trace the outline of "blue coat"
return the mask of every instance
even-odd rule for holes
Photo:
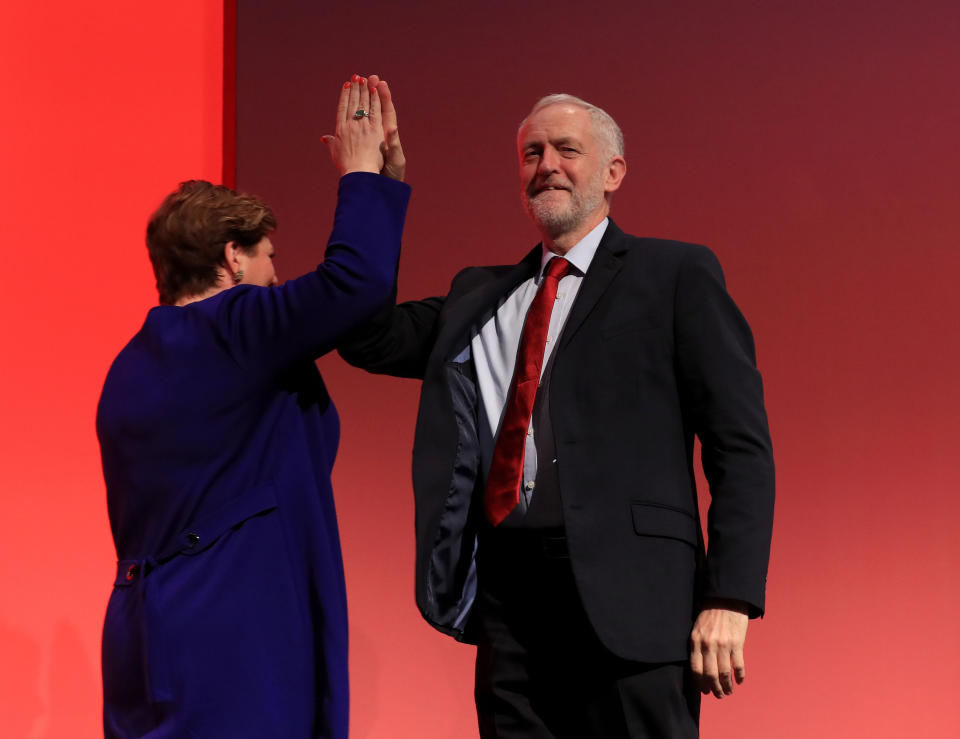
[[[388,300],[394,282],[409,187],[374,174],[356,173],[341,178],[334,228],[323,262],[316,271],[274,288],[241,285],[185,307],[162,306],[151,309],[143,326],[114,361],[104,384],[97,419],[111,525],[119,562],[103,632],[104,722],[107,737],[346,737],[348,721],[347,620],[344,577],[330,477],[340,434],[336,411],[313,361]]]

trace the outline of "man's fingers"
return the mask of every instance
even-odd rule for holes
[[[721,646],[717,653],[718,682],[723,694],[729,695],[733,693],[733,670],[731,662],[731,656],[729,647]]]
[[[717,660],[717,655],[715,651],[707,651],[704,656],[704,687],[707,689],[702,692],[712,692],[716,698],[722,698],[724,693],[719,676],[719,670]]]
[[[732,657],[732,663],[734,675],[737,684],[742,684],[745,679],[745,663],[743,650],[742,646],[738,646],[733,652]]]
[[[722,697],[722,690],[719,683],[716,653],[711,651],[709,643],[695,638],[691,645],[691,668],[700,691],[705,695],[712,692],[718,697]]]
[[[381,104],[377,88],[368,84],[369,96],[369,104],[370,122],[380,131],[382,119],[382,111]]]
[[[396,112],[392,99],[392,94],[386,81],[380,80],[377,86],[378,94],[380,98],[385,136],[389,145],[394,145],[394,139],[398,144],[398,128]]]
[[[703,674],[703,658],[698,644],[695,643],[691,644],[690,657],[690,663],[691,671],[699,685]]]

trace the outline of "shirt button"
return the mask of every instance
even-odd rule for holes
[[[527,436],[533,436],[533,429],[529,429],[527,432]]]
[[[525,489],[529,491],[533,490],[535,486],[535,482],[534,481],[530,481],[525,484]]]

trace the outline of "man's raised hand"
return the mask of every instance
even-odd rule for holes
[[[406,162],[399,136],[396,112],[392,98],[392,94],[386,81],[381,79],[376,75],[370,75],[368,82],[371,91],[376,90],[381,104],[384,141],[380,148],[385,163],[380,173],[398,181],[404,181]]]

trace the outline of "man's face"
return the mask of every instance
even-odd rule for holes
[[[588,222],[599,222],[606,213],[605,187],[608,153],[594,135],[589,112],[577,106],[557,103],[544,108],[531,115],[518,134],[522,202],[529,216],[541,230],[553,238],[577,229]]]

